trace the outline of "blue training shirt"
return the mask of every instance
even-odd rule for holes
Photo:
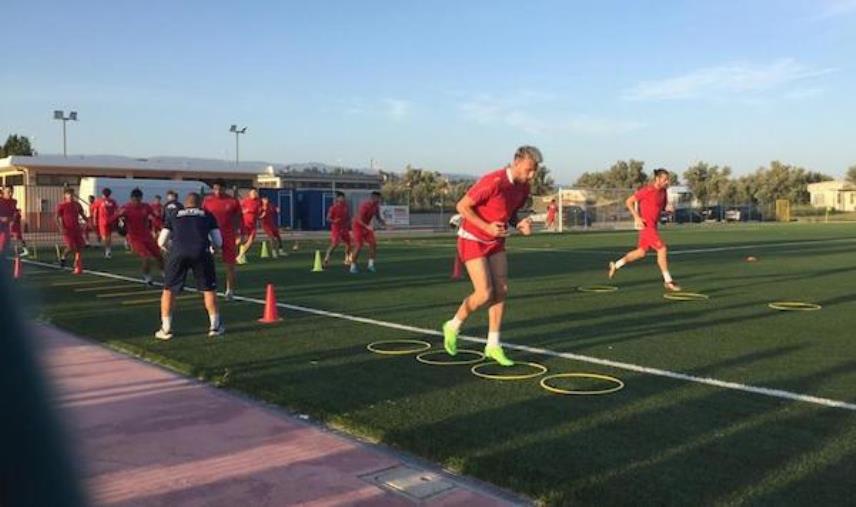
[[[198,257],[209,252],[210,245],[209,233],[218,227],[216,220],[211,214],[200,208],[187,208],[178,210],[173,214],[167,215],[165,226],[171,232],[172,244],[170,248],[170,254],[185,257]]]

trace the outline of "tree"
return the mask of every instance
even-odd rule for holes
[[[731,172],[731,168],[727,166],[721,168],[718,166],[711,166],[704,162],[699,162],[694,165],[689,167],[683,174],[683,178],[686,184],[695,197],[704,207],[714,201],[720,202],[724,200],[725,194],[729,191],[733,191],[729,188]]]
[[[847,171],[846,176],[846,180],[851,183],[855,185],[856,185],[856,165],[852,165]]]
[[[830,176],[817,172],[807,171],[803,168],[784,164],[778,161],[772,161],[769,167],[761,167],[753,175],[756,179],[757,191],[756,196],[759,202],[770,204],[778,199],[786,199],[796,204],[807,204],[810,200],[810,195],[807,189],[807,184],[832,180]]]
[[[0,150],[0,157],[19,156],[32,156],[34,153],[29,139],[25,136],[21,136],[14,134],[8,136],[5,143]]]
[[[628,161],[618,161],[605,171],[595,172],[591,173],[587,172],[580,176],[575,184],[576,187],[598,189],[624,189],[637,188],[648,182],[648,176],[644,169],[644,162],[632,159]]]
[[[531,195],[546,195],[554,193],[556,189],[554,180],[550,175],[550,170],[545,166],[538,170],[535,177],[530,184]]]

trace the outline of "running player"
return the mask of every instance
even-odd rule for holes
[[[155,195],[154,201],[150,204],[153,214],[153,218],[151,222],[152,231],[155,237],[158,236],[163,226],[164,208],[162,203],[162,199],[160,195]]]
[[[203,201],[203,209],[215,217],[223,239],[222,259],[227,275],[226,288],[224,296],[230,301],[233,297],[236,281],[235,265],[237,254],[236,244],[238,227],[241,222],[241,207],[237,200],[228,194],[223,180],[216,180],[212,186],[212,194],[205,197]]]
[[[657,252],[657,262],[660,268],[664,281],[664,287],[670,291],[681,291],[680,287],[672,278],[669,272],[667,247],[660,237],[658,230],[658,224],[661,215],[667,205],[667,190],[670,180],[669,171],[661,168],[655,170],[652,183],[641,188],[626,200],[626,205],[634,219],[634,224],[639,233],[637,248],[629,252],[618,261],[610,262],[608,275],[611,280],[620,268],[628,264],[644,258],[650,248]]]
[[[369,249],[369,257],[367,269],[373,273],[375,270],[375,262],[377,246],[374,230],[372,226],[372,221],[377,220],[382,226],[386,227],[386,224],[380,215],[380,206],[381,196],[380,192],[373,191],[369,200],[363,202],[360,206],[357,214],[353,221],[354,241],[356,244],[351,256],[351,273],[359,273],[357,261],[363,245],[368,243]]]
[[[112,255],[112,233],[114,220],[113,219],[118,210],[118,206],[115,200],[111,198],[112,192],[110,188],[104,188],[102,191],[102,196],[96,200],[94,207],[95,217],[95,223],[98,229],[98,234],[104,247],[104,256],[109,259]]]
[[[261,208],[261,203],[257,189],[254,187],[249,190],[249,195],[240,201],[242,217],[241,228],[241,233],[242,239],[237,260],[238,264],[247,264],[246,254],[252,246],[257,233],[257,225]]]
[[[7,188],[4,188],[2,193],[0,193],[0,259],[4,255],[9,244],[11,244],[11,229],[15,218],[16,208],[16,204],[13,200],[8,192]]]
[[[540,151],[533,146],[521,146],[516,152],[512,163],[504,168],[487,174],[478,181],[457,204],[457,211],[462,215],[463,219],[458,235],[458,256],[465,264],[474,289],[472,294],[465,298],[453,318],[443,325],[444,347],[451,356],[457,354],[457,338],[461,325],[474,312],[485,305],[489,305],[489,331],[484,354],[503,366],[511,366],[515,363],[506,357],[500,342],[501,325],[508,288],[505,240],[510,233],[509,224],[525,235],[531,234],[531,218],[518,220],[517,212],[525,204],[530,192],[530,183],[543,159]]]
[[[9,229],[10,236],[15,243],[14,252],[22,257],[29,255],[27,244],[23,236],[22,225],[22,215],[21,211],[17,206],[17,200],[13,197],[14,188],[12,185],[8,185],[3,188],[2,197],[8,201],[8,205],[14,208],[14,214]],[[0,252],[2,252],[3,248],[0,248]]]
[[[160,250],[151,233],[152,223],[155,219],[155,214],[150,205],[142,201],[144,193],[138,187],[130,192],[130,201],[121,207],[114,217],[113,221],[124,220],[126,232],[126,238],[131,248],[142,260],[142,272],[146,283],[152,286],[153,282],[150,272],[152,259],[157,264],[162,273],[164,269],[163,259]]]
[[[216,220],[211,214],[200,208],[201,198],[198,193],[189,193],[185,200],[186,207],[166,216],[165,224],[158,238],[158,244],[164,249],[169,245],[161,305],[161,327],[155,334],[156,339],[167,340],[173,338],[172,317],[176,294],[183,290],[188,272],[192,270],[197,288],[202,294],[204,305],[208,314],[210,324],[208,334],[211,337],[224,335],[225,329],[218,311],[216,296],[216,271],[211,248],[221,248],[223,241]]]
[[[272,243],[272,253],[274,257],[281,256],[286,256],[289,254],[284,250],[279,228],[279,210],[277,206],[271,202],[268,196],[262,196],[259,218],[265,233]]]
[[[546,221],[546,229],[550,231],[556,230],[556,219],[558,208],[555,197],[551,201],[547,208]]]
[[[328,266],[332,253],[339,244],[345,244],[345,264],[348,265],[351,261],[351,240],[349,227],[350,225],[350,215],[344,192],[337,191],[335,201],[328,211],[327,216],[327,221],[331,223],[330,236],[330,245],[327,250],[324,259],[324,267]]]
[[[97,225],[95,218],[96,200],[95,196],[91,195],[87,197],[88,205],[88,219],[86,223],[85,234],[86,245],[88,248],[91,244],[90,239],[90,235],[94,232],[96,236],[97,243],[101,243],[101,241]]]
[[[73,189],[65,188],[63,196],[63,201],[56,207],[56,219],[58,227],[63,237],[64,244],[64,248],[60,256],[59,262],[62,267],[66,267],[66,260],[69,253],[74,253],[75,259],[75,265],[81,258],[81,252],[85,245],[81,223],[86,221],[86,217],[82,206],[77,201]]]

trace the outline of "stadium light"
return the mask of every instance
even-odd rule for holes
[[[66,125],[67,121],[78,121],[77,112],[75,111],[70,111],[68,116],[66,117],[63,110],[54,110],[54,114],[53,119],[57,120],[62,121],[63,129],[63,156],[67,158],[67,140]]]
[[[236,137],[236,149],[235,160],[236,168],[239,164],[239,134],[245,134],[247,130],[246,126],[240,129],[239,129],[235,123],[230,126],[229,132],[234,133]]]

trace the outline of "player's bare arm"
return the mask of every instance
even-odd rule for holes
[[[489,223],[482,220],[474,210],[474,202],[467,194],[456,204],[456,209],[463,218],[477,227],[494,237],[505,237],[509,235],[506,223],[497,222]]]
[[[635,195],[631,195],[625,202],[627,208],[633,216],[635,226],[640,229],[647,225],[638,212],[637,208],[638,200]]]

